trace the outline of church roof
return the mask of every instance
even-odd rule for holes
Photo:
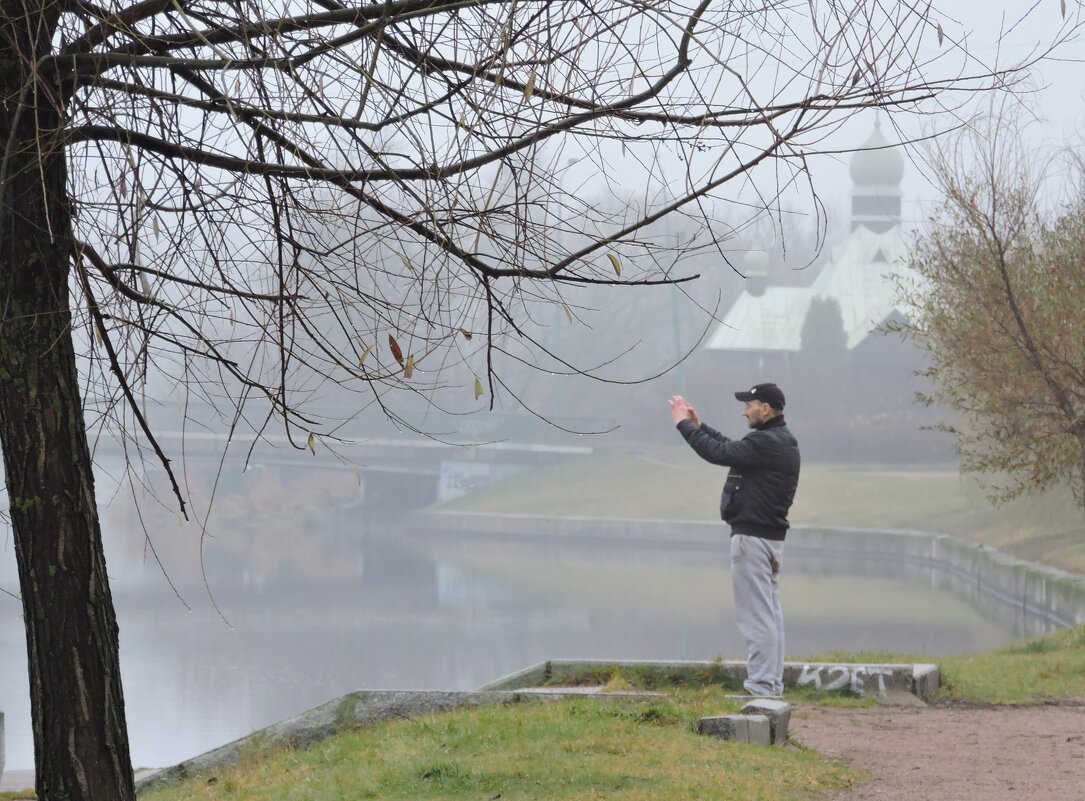
[[[704,348],[710,350],[795,351],[800,349],[802,327],[813,296],[808,288],[794,287],[767,287],[762,295],[742,294],[728,312],[724,320],[708,338]]]
[[[899,208],[889,206],[873,215],[867,209],[860,218],[853,216],[853,231],[842,244],[832,249],[829,260],[809,287],[767,287],[742,293],[704,345],[710,350],[759,351],[800,351],[802,346],[801,335],[808,311],[815,299],[834,300],[839,304],[848,349],[854,349],[897,310],[897,275],[907,275],[910,283],[919,279],[906,267],[907,245],[899,225]],[[904,167],[903,158],[881,132],[880,123],[877,119],[871,136],[851,158],[852,198],[899,197]]]
[[[880,234],[859,226],[844,243],[832,249],[831,258],[810,287],[769,287],[760,295],[743,292],[705,344],[708,350],[777,351],[797,351],[802,348],[801,333],[810,305],[815,298],[834,299],[839,303],[848,349],[855,348],[898,308],[894,274],[904,271],[903,260],[908,249],[898,226]]]
[[[903,261],[907,253],[906,243],[899,228],[894,228],[884,233],[877,233],[861,227],[856,229],[844,244],[833,249],[832,259],[815,281],[811,289],[817,297],[836,299],[839,304],[848,348],[853,349],[889,317],[897,307],[897,288],[892,274],[905,270]]]

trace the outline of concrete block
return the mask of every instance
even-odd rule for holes
[[[733,740],[758,745],[771,745],[771,725],[768,717],[763,715],[726,715],[705,717],[699,720],[697,729],[699,733],[727,740]]]
[[[913,686],[911,690],[914,695],[925,701],[930,701],[939,688],[940,684],[940,674],[938,666],[933,664],[915,664],[913,668]]]
[[[772,745],[785,745],[788,738],[788,730],[791,711],[791,705],[783,700],[775,699],[758,699],[743,705],[741,712],[745,715],[763,715],[770,721],[770,736]]]
[[[707,716],[699,719],[697,727],[697,733],[704,735],[718,737],[722,739],[737,739],[736,735],[740,728],[745,729],[746,725],[743,719],[738,716],[727,715],[725,716]]]

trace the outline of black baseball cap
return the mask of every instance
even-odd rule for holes
[[[748,391],[735,392],[735,399],[745,402],[756,400],[768,403],[774,410],[783,411],[785,404],[785,396],[781,389],[774,383],[762,383],[754,386]]]

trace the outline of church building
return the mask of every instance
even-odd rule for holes
[[[872,134],[851,159],[850,172],[852,183],[850,232],[844,241],[834,247],[813,281],[806,286],[772,285],[768,253],[751,251],[739,267],[746,277],[744,290],[708,338],[698,360],[698,375],[715,396],[724,384],[735,389],[763,381],[776,381],[787,393],[789,421],[815,458],[895,462],[897,457],[918,458],[945,453],[945,442],[933,435],[916,438],[917,428],[934,420],[914,398],[922,383],[915,375],[924,365],[920,354],[896,334],[886,332],[885,325],[903,316],[897,290],[898,280],[917,280],[907,267],[908,244],[901,227],[901,183],[905,170],[901,153],[888,142],[877,123]]]

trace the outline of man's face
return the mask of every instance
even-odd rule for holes
[[[762,423],[770,419],[774,414],[772,407],[767,403],[757,400],[750,400],[745,403],[743,414],[750,428],[755,428]]]

